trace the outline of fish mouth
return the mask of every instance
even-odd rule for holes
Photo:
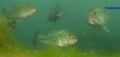
[[[57,45],[59,46],[57,47],[67,47],[75,44],[78,40],[79,39],[67,39],[69,40],[65,40],[63,41],[59,40]]]

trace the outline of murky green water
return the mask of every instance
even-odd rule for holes
[[[115,10],[109,9],[105,9],[105,7],[112,6],[120,6],[119,2],[120,2],[119,0],[114,0],[116,1],[110,0],[104,0],[106,1],[100,0],[101,1],[95,0],[90,1],[88,0],[0,0],[0,5],[1,13],[3,12],[2,9],[5,8],[5,12],[10,10],[11,8],[10,9],[11,5],[13,7],[18,4],[25,3],[29,3],[33,5],[36,9],[36,13],[31,16],[26,18],[23,18],[23,20],[18,20],[16,24],[15,28],[9,28],[6,24],[5,18],[0,18],[0,32],[2,36],[0,36],[0,57],[120,57],[120,44],[119,46],[120,40],[120,30],[119,32],[120,27],[119,23],[120,21],[119,19],[120,9]],[[57,30],[55,29],[66,29],[71,31],[75,33],[76,34],[78,39],[79,39],[77,43],[71,46],[64,48],[58,48],[50,46],[51,45],[47,46],[43,44],[39,44],[39,48],[34,48],[34,44],[33,44],[36,31],[39,30],[40,32],[41,33],[46,34],[53,30]],[[99,29],[95,29],[95,28],[88,25],[87,20],[90,9],[95,6],[104,8],[108,18],[107,24],[106,24],[110,31],[111,32],[106,32],[103,30]],[[62,16],[58,19],[56,23],[49,21],[48,18],[49,14],[53,8],[57,3],[61,5],[62,12]],[[10,15],[9,13],[8,16]],[[12,15],[12,12],[11,13]]]

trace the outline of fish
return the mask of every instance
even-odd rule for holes
[[[29,3],[23,3],[19,4],[16,4],[12,6],[10,11],[11,15],[11,17],[18,19],[21,18],[21,19],[34,15],[37,9],[36,8],[36,7]]]
[[[108,20],[107,16],[104,11],[105,10],[103,10],[99,7],[94,7],[94,9],[93,7],[91,11],[90,9],[90,12],[88,16],[88,21],[87,21],[90,26],[93,27],[97,28],[100,29],[98,28],[102,29],[107,32],[111,32],[110,31],[107,26],[106,24]]]
[[[1,14],[0,15],[2,15],[6,17],[7,18],[7,22],[8,26],[10,26],[12,28],[16,28],[16,25],[18,21],[22,21],[23,20],[27,17],[32,16],[34,13],[35,15],[36,9],[32,4],[28,3],[22,3],[20,4],[14,4],[12,7],[8,8],[10,10],[5,9],[7,8],[2,8],[1,10]]]
[[[48,19],[48,20],[56,23],[58,19],[62,16],[62,9],[60,4],[56,4],[55,6],[49,14]]]
[[[36,45],[40,45],[40,43],[47,44],[45,45],[56,47],[62,48],[71,46],[77,43],[78,41],[78,37],[73,33],[67,30],[61,29],[59,30],[54,30],[51,32],[50,32],[46,35],[41,34],[38,30],[35,34],[35,37],[33,43],[34,41],[34,47]]]

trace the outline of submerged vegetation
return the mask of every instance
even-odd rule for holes
[[[42,49],[40,48],[36,49],[38,48],[31,48],[31,47],[29,48],[24,46],[20,44],[18,44],[18,43],[15,39],[14,35],[12,35],[11,28],[8,23],[8,20],[12,21],[8,18],[8,17],[12,19],[13,18],[17,19],[21,18],[19,19],[24,19],[24,17],[27,17],[33,15],[36,11],[36,7],[35,9],[32,5],[28,4],[25,4],[21,5],[21,4],[13,8],[10,12],[10,15],[12,12],[12,15],[6,17],[6,16],[1,15],[0,18],[0,57],[120,57],[120,51],[116,52],[112,51],[107,53],[108,52],[102,52],[102,53],[97,50],[97,49],[95,50],[94,48],[88,51],[85,51],[80,48],[75,46],[76,45],[72,45],[75,44],[77,41],[77,36],[72,33],[65,30],[66,31],[62,30],[56,32],[50,33],[48,33],[49,35],[43,37],[42,35],[41,37],[41,33],[38,33],[38,38],[40,37],[42,39],[46,39],[44,40],[48,39],[47,41],[49,40],[49,42],[44,41],[42,42],[49,44],[47,45],[51,46],[53,47],[51,47],[46,46],[48,47]],[[89,21],[91,26],[94,25],[98,27],[100,27],[107,32],[109,31],[103,26],[107,27],[105,26],[107,25],[103,23],[106,23],[106,18],[105,18],[105,22],[103,17],[107,17],[105,16],[103,12],[101,14],[101,10],[97,8],[93,9],[97,11],[94,12],[93,10],[92,13],[89,18],[90,19]],[[48,17],[49,19],[50,20],[56,22],[61,15],[61,7],[59,7],[55,8],[55,11],[51,11],[53,12],[49,14],[52,14]],[[95,43],[100,43],[98,42],[92,42]],[[36,42],[38,40],[37,38]],[[53,45],[54,46],[52,46],[52,43]],[[62,42],[62,46],[61,44]],[[88,48],[90,48],[89,46]],[[52,39],[54,40],[51,40]],[[55,47],[54,45],[55,44]],[[70,47],[67,47],[68,46]]]
[[[51,47],[53,48],[38,49],[30,49],[22,47],[18,46],[20,45],[16,45],[15,46],[16,42],[11,32],[11,30],[7,23],[7,17],[3,16],[0,16],[0,57],[120,57],[120,56],[119,52],[104,53],[100,53],[97,51],[96,50],[86,51],[77,50],[75,47],[63,48],[57,48]]]
[[[15,44],[15,41],[11,32],[10,28],[7,23],[7,17],[3,16],[0,16],[0,47],[1,49],[4,45],[5,47],[3,48],[8,48],[6,47],[11,46]]]
[[[56,48],[51,48],[39,50],[34,50],[22,49],[18,48],[14,48],[9,51],[0,53],[0,57],[119,57],[120,55],[120,54],[116,52],[112,53],[106,53],[102,54],[104,53],[99,53],[95,51],[84,52],[79,50],[79,51],[73,48],[65,49],[67,50],[63,49],[64,50]]]

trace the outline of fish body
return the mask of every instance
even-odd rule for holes
[[[21,4],[16,4],[15,6],[11,7],[10,13],[12,13],[11,16],[12,17],[17,19],[18,18],[22,18],[20,19],[31,16],[36,12],[36,9],[32,4],[28,3],[23,3]]]
[[[106,31],[106,32],[110,32],[106,25],[106,24],[108,20],[107,16],[104,11],[100,8],[93,8],[90,12],[88,19],[88,24],[93,27],[98,28],[100,28]]]
[[[51,46],[60,47],[67,47],[75,44],[78,40],[77,36],[74,34],[66,30],[56,30],[58,31],[54,31],[47,34],[49,35],[45,35],[37,34],[38,35],[37,38],[34,38],[38,40],[36,42],[35,40],[36,44],[43,43]]]
[[[36,8],[31,4],[29,3],[24,3],[20,4],[17,4],[10,8],[9,9],[11,10],[8,10],[4,8],[3,7],[0,15],[2,15],[6,17],[7,18],[7,22],[8,26],[12,27],[10,28],[15,28],[16,26],[17,21],[21,19],[23,20],[24,19],[27,17],[31,16],[36,12]]]
[[[61,7],[58,3],[52,10],[49,15],[48,18],[50,21],[57,22],[58,19],[62,16],[62,12]]]
[[[93,26],[101,26],[105,25],[105,21],[107,21],[103,18],[105,17],[101,15],[93,15],[95,16],[90,16],[88,19],[88,23]]]

